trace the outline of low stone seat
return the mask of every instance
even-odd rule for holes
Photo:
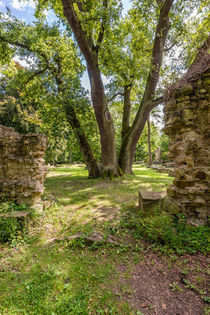
[[[30,218],[31,212],[29,211],[11,211],[13,212],[2,213],[1,212],[0,217],[11,218],[24,219],[25,222],[28,223],[30,222]]]
[[[139,190],[139,209],[142,213],[143,211],[152,209],[151,210],[156,206],[157,206],[162,199],[166,196],[166,192],[161,192],[149,191]]]

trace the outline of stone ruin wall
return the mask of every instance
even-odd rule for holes
[[[32,205],[38,202],[43,191],[43,186],[47,171],[43,157],[47,147],[47,141],[46,137],[42,135],[29,133],[30,134],[20,134],[14,131],[14,129],[6,127],[0,125],[0,199],[7,198],[18,203],[24,203],[30,205]]]
[[[169,152],[169,156],[175,163],[174,176],[175,178],[173,184],[168,190],[168,195],[181,209],[185,213],[190,216],[205,222],[210,214],[210,125],[210,70],[201,76],[199,80],[184,85],[180,90],[175,93],[174,99],[167,103],[165,109],[165,132],[169,137],[170,141]]]

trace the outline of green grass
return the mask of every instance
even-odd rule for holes
[[[81,250],[77,249],[73,250],[64,246],[58,246],[45,248],[33,245],[33,248],[26,247],[17,253],[11,252],[4,264],[7,267],[1,271],[0,302],[0,313],[5,314],[89,314],[88,312],[95,310],[99,311],[107,308],[115,314],[116,306],[114,306],[115,299],[112,292],[108,290],[103,290],[103,285],[110,286],[110,274],[113,273],[113,263],[112,258],[104,256],[105,265],[101,260],[102,253],[97,253],[86,250]],[[123,315],[123,303],[117,307],[122,310]]]
[[[0,315],[27,314],[47,315],[68,314],[131,314],[131,308],[122,296],[130,292],[129,285],[124,284],[119,290],[121,277],[129,277],[133,265],[144,259],[143,254],[143,246],[138,239],[133,249],[125,246],[120,247],[100,246],[85,246],[83,242],[72,243],[65,241],[49,244],[49,239],[56,237],[70,236],[77,232],[90,233],[94,231],[100,231],[114,234],[121,238],[122,242],[127,239],[132,228],[132,222],[128,221],[128,226],[122,224],[124,216],[130,213],[135,219],[137,215],[136,210],[139,189],[147,189],[159,191],[164,190],[172,182],[172,178],[165,174],[161,174],[141,166],[134,166],[135,175],[129,175],[121,179],[116,179],[112,181],[92,180],[87,179],[87,173],[84,169],[84,165],[59,166],[49,172],[45,185],[46,189],[44,195],[44,199],[53,199],[57,202],[44,212],[30,228],[28,237],[11,244],[0,245]],[[126,263],[128,273],[119,272],[118,267],[122,263]]]
[[[147,169],[146,167],[134,166],[135,175],[128,175],[122,179],[116,179],[111,182],[100,180],[93,180],[87,179],[87,171],[84,170],[84,166],[72,166],[71,168],[67,167],[60,167],[51,172],[50,173],[46,182],[46,192],[53,195],[61,204],[63,207],[69,209],[65,211],[74,212],[71,214],[77,218],[82,214],[82,221],[84,221],[84,216],[86,219],[97,218],[102,221],[106,221],[115,214],[119,214],[119,210],[124,206],[137,205],[138,193],[139,189],[147,189],[158,191],[163,191],[172,182],[172,178],[165,174],[160,174],[153,170]]]

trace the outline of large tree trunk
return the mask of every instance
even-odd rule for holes
[[[122,127],[121,135],[122,141],[128,131],[130,127],[130,115],[131,105],[130,96],[131,92],[132,84],[131,84],[124,86],[124,99],[123,110]]]
[[[123,112],[122,123],[121,138],[121,142],[122,144],[125,137],[128,133],[130,128],[130,117],[131,103],[130,99],[132,84],[130,84],[124,86],[124,97]],[[127,150],[126,149],[124,159],[125,157],[125,164],[123,168],[123,173],[128,173],[133,174],[132,170],[133,154],[130,150]]]
[[[151,133],[150,122],[150,118],[149,115],[147,120],[148,134],[148,146],[149,162],[150,167],[152,164],[152,159],[151,144]]]
[[[124,152],[122,162],[121,159],[121,155],[119,155],[119,164],[121,169],[124,175],[126,173],[129,174],[134,174],[132,169],[135,152],[135,148],[134,151],[131,147],[127,146],[126,150]]]
[[[96,118],[99,127],[101,148],[102,158],[102,177],[106,178],[107,176],[111,179],[116,176],[120,175],[118,167],[116,152],[115,135],[113,121],[110,113],[107,106],[106,98],[103,84],[99,70],[91,71],[89,68],[88,70],[91,86],[91,96]]]
[[[102,177],[107,177],[112,178],[119,175],[119,171],[116,154],[115,135],[113,123],[112,118],[107,105],[104,88],[98,64],[98,52],[101,43],[103,39],[104,25],[102,22],[102,27],[98,39],[97,46],[94,45],[92,38],[87,36],[86,32],[83,30],[77,14],[74,8],[73,1],[71,0],[62,0],[63,8],[63,12],[74,34],[81,51],[87,63],[88,71],[89,76],[91,85],[91,96],[97,122],[99,127],[101,147],[102,159]],[[107,5],[105,0],[105,5]]]

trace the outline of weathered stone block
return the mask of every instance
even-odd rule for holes
[[[177,214],[181,212],[181,208],[180,205],[179,205],[171,198],[167,196],[164,198],[163,199],[161,205],[161,209],[172,214]]]
[[[163,198],[166,196],[166,192],[160,192],[148,191],[140,190],[139,193],[139,208],[140,212],[143,212],[149,210],[153,210],[153,208],[159,204],[162,198]]]

